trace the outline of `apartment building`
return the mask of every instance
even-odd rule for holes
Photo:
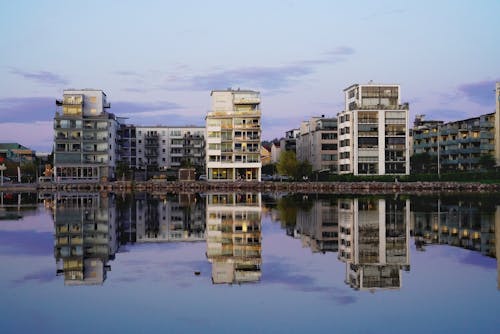
[[[208,260],[212,265],[212,280],[214,284],[225,284],[258,282],[261,277],[262,254],[261,237],[261,214],[262,210],[261,195],[256,193],[237,194],[233,193],[207,194],[206,218],[207,226],[207,250],[206,255]]]
[[[261,176],[260,148],[261,144],[261,124],[260,93],[252,90],[229,90],[215,90],[211,92],[211,108],[206,117],[206,165],[207,177],[208,181],[225,180],[260,180]]]
[[[332,173],[337,173],[338,149],[337,126],[337,118],[326,118],[322,116],[320,117],[314,117],[307,121],[302,122],[296,142],[297,159],[301,161],[308,161],[312,166],[313,171],[324,171],[328,170]]]
[[[408,123],[409,107],[408,103],[401,104],[400,97],[400,85],[383,85],[370,83],[368,84],[355,84],[345,89],[345,110],[338,113],[339,173],[344,174],[351,173],[355,175],[371,174],[375,175],[396,174],[409,174],[409,136]]]
[[[196,167],[203,169],[205,165],[205,128],[200,126],[180,126],[176,127],[170,126],[135,126],[135,139],[136,155],[135,168],[145,170],[147,168],[151,170],[164,170],[172,168],[180,168],[182,165]]]
[[[424,120],[423,115],[417,115],[415,119],[413,130],[413,146],[414,154],[419,154],[426,153],[438,157],[438,167],[440,171],[449,171],[458,170],[463,171],[479,169],[483,166],[479,164],[481,155],[489,154],[496,157],[495,144],[495,138],[497,134],[497,130],[495,127],[496,112],[475,117],[446,123],[442,121]]]
[[[74,181],[96,182],[114,178],[118,152],[117,131],[119,127],[120,121],[115,115],[106,111],[111,107],[103,90],[88,89],[78,90],[69,89],[64,91],[62,100],[56,100],[56,112],[54,120],[54,178],[55,182]]]
[[[338,256],[341,261],[346,263],[346,272],[345,283],[356,290],[399,289],[402,284],[401,270],[410,271],[409,253],[410,231],[410,205],[409,200],[365,198],[358,198],[354,199],[339,199],[338,203],[339,225],[340,232],[339,237],[339,249]]]

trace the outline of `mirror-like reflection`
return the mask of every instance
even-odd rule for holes
[[[402,196],[351,196],[304,194],[219,193],[199,194],[176,194],[154,195],[142,193],[131,195],[118,195],[102,193],[59,193],[50,200],[54,221],[56,273],[63,276],[65,285],[103,284],[111,267],[110,260],[114,259],[121,246],[145,243],[186,242],[206,242],[206,258],[211,265],[211,279],[214,284],[229,284],[261,281],[266,274],[262,270],[262,214],[281,224],[284,233],[315,253],[336,252],[338,260],[345,263],[345,276],[341,279],[353,289],[370,291],[403,288],[403,272],[410,272],[410,247],[412,237],[417,251],[423,251],[429,247],[440,245],[455,246],[479,252],[485,256],[494,257],[499,252],[500,206],[497,197],[440,195],[420,197]]]
[[[231,193],[227,194],[207,194],[207,257],[212,265],[212,280],[214,284],[227,283],[237,283],[258,282],[261,277],[261,266],[262,262],[261,251],[261,195],[253,193],[241,194]]]
[[[55,199],[53,212],[55,233],[54,254],[57,266],[57,274],[64,275],[64,283],[68,285],[81,285],[102,284],[106,278],[106,273],[109,269],[108,261],[113,259],[118,248],[116,210],[113,199],[107,196],[101,196],[97,194],[87,194],[70,193],[58,195]]]
[[[353,199],[340,199],[338,207],[340,233],[338,258],[346,264],[346,277],[345,282],[355,289],[383,289],[400,288],[402,283],[401,270],[410,271],[409,248],[410,230],[409,223],[410,211],[409,200],[361,198]]]

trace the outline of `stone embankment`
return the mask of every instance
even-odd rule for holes
[[[4,185],[0,191],[23,192],[40,190],[45,191],[78,191],[141,192],[170,192],[174,193],[226,192],[240,191],[251,192],[287,192],[310,193],[349,193],[353,194],[386,193],[418,193],[441,192],[493,192],[500,191],[500,184],[463,183],[455,182],[245,182],[203,182],[199,181],[185,182],[162,181],[152,180],[141,182],[121,181],[102,183],[73,183],[57,184],[53,183]]]

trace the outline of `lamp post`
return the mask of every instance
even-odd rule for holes
[[[441,127],[439,123],[437,126],[437,165],[438,179],[440,179],[440,133]]]

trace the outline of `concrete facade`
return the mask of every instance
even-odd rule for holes
[[[54,180],[58,182],[73,181],[98,182],[102,180],[113,179],[115,175],[115,170],[118,154],[117,131],[119,127],[119,121],[114,115],[106,111],[110,106],[106,99],[106,95],[102,90],[85,89],[81,90],[64,90],[63,100],[56,100],[57,109],[54,120]]]
[[[208,181],[225,180],[261,180],[261,163],[260,159],[261,135],[261,125],[260,92],[248,90],[229,90],[219,91],[215,90],[211,92],[212,107],[206,118],[206,165],[207,177]]]
[[[339,147],[339,173],[359,175],[370,174],[376,175],[397,174],[409,174],[410,164],[408,115],[409,117],[409,107],[407,103],[401,105],[400,96],[400,85],[383,85],[370,83],[365,85],[355,84],[345,89],[345,110],[338,113],[339,131],[338,135]]]
[[[302,122],[296,142],[297,159],[301,161],[308,161],[312,166],[313,171],[329,171],[332,173],[337,173],[338,149],[337,126],[337,118],[327,118],[323,117],[314,117],[307,121]]]

